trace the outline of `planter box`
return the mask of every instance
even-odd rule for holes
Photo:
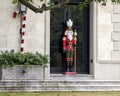
[[[17,80],[22,79],[28,79],[32,80],[37,79],[38,80],[39,79],[43,79],[43,70],[44,68],[42,66],[38,65],[32,65],[32,68],[26,68],[22,65],[15,65],[17,66],[5,68],[1,67],[0,75],[2,80],[6,80],[9,79],[10,81],[10,79],[14,80],[19,79]]]

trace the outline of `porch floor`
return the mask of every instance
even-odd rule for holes
[[[71,75],[57,74],[51,74],[50,76],[50,80],[56,80],[60,81],[58,80],[62,81],[61,80],[65,81],[74,80],[78,80],[76,81],[81,80],[93,80],[93,75],[87,74],[83,74]]]

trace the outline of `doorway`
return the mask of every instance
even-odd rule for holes
[[[51,9],[50,22],[50,73],[53,74],[59,74],[64,72],[66,68],[65,63],[65,57],[62,49],[62,38],[63,38],[66,27],[66,22],[69,18],[70,19],[73,21],[73,28],[72,26],[73,32],[76,28],[77,34],[77,41],[76,52],[77,50],[76,59],[76,69],[77,73],[82,74],[89,74],[89,7],[86,8],[82,10],[80,10],[78,6],[68,6],[70,7],[65,7],[59,8],[52,10]]]

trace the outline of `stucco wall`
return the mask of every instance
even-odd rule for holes
[[[12,17],[12,13],[16,10],[16,6],[12,4],[9,0],[5,1],[6,0],[1,0],[0,3],[1,4],[0,9],[1,16],[0,19],[0,50],[9,50],[14,49],[18,50],[20,36],[18,35],[20,35],[19,32],[20,23],[20,19],[18,19],[19,17],[18,18],[14,20]]]
[[[26,27],[25,36],[24,41],[25,39],[24,48],[24,52],[30,51],[28,52],[33,52],[33,53],[37,51],[38,52],[44,54],[49,55],[49,44],[50,24],[49,26],[50,20],[50,15],[49,11],[41,13],[35,14],[37,13],[35,13],[29,9],[27,9],[26,20]],[[0,0],[0,14],[1,12],[0,21],[0,51],[9,50],[15,49],[13,50],[18,51],[20,51],[20,43],[21,37],[20,33],[21,21],[21,16],[19,15],[18,14],[16,18],[12,18],[13,12],[18,10],[18,6],[13,4],[12,5],[12,0]],[[43,76],[46,80],[47,79],[50,77],[49,67],[45,68],[44,68],[43,72]],[[39,0],[34,0],[34,2],[35,6],[39,7],[42,3],[40,5]],[[46,0],[46,4],[48,1],[50,0]]]
[[[12,4],[10,0],[1,0],[0,3],[1,4],[0,9],[1,16],[0,19],[0,50],[9,50],[13,49],[17,51],[21,50],[20,49],[20,17],[21,19],[20,15],[16,15],[18,16],[15,18],[12,17],[13,12],[17,10],[17,5]],[[26,23],[26,27],[25,40],[25,44],[24,42],[25,46],[25,51],[35,52],[37,51],[44,54],[44,45],[45,41],[44,43],[45,31],[45,15],[44,11],[42,14],[37,14],[33,12],[29,9],[27,10],[26,19],[27,17]]]

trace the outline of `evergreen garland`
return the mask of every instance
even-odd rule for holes
[[[47,67],[49,62],[49,57],[47,55],[43,55],[37,52],[36,53],[26,52],[25,53],[17,52],[15,54],[14,50],[10,50],[12,51],[3,51],[5,52],[1,51],[0,58],[0,65],[6,68],[7,67],[12,67],[16,65],[24,65],[26,67],[31,67],[31,65],[40,65],[44,67]]]

